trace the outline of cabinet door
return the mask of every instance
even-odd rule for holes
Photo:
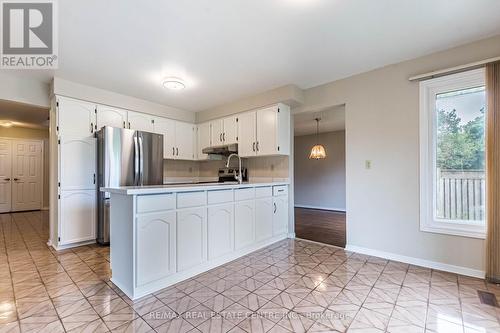
[[[250,200],[248,201],[235,202],[235,249],[237,250],[252,245],[255,241],[255,200]]]
[[[60,154],[59,158],[60,164],[60,174],[59,176],[60,186],[62,190],[85,190],[96,189],[95,175],[96,173],[96,138],[91,138],[60,137]]]
[[[208,154],[203,154],[202,151],[203,149],[211,146],[211,141],[210,124],[208,121],[207,123],[199,124],[197,127],[197,159],[200,160],[204,160],[208,158]]]
[[[12,170],[11,166],[12,164],[12,147],[11,140],[4,139],[0,139],[0,213],[9,212],[11,209],[11,198]]]
[[[237,117],[239,118],[238,125],[238,135],[239,139],[238,145],[239,155],[242,157],[256,156],[256,112],[249,112],[247,113],[241,114]]]
[[[208,207],[208,218],[207,222],[208,226],[208,258],[209,260],[217,258],[233,251],[234,247],[234,210],[233,203],[216,206]]]
[[[280,196],[272,198],[274,202],[273,227],[273,235],[275,236],[284,234],[288,232],[288,196]]]
[[[128,128],[134,130],[150,132],[154,132],[153,116],[146,114],[136,112],[128,111]]]
[[[168,212],[164,213],[150,214],[138,217],[136,231],[137,248],[136,267],[137,275],[136,286],[140,286],[166,277],[174,273],[176,268],[175,264],[176,220],[176,216],[175,212]]]
[[[95,190],[85,190],[81,191],[61,191],[59,203],[60,217],[59,223],[60,227],[60,244],[63,245],[86,241],[95,240],[96,216],[96,198],[97,194]]]
[[[224,127],[223,135],[224,143],[227,144],[233,144],[238,142],[238,117],[236,116],[229,116],[231,117],[224,118],[223,121],[223,129]]]
[[[224,123],[222,119],[218,119],[211,122],[211,141],[213,146],[217,146],[222,145],[224,144],[223,135],[223,129]]]
[[[188,123],[180,122],[176,122],[176,157],[177,159],[186,160],[194,160],[194,145],[195,129],[195,125]]]
[[[92,136],[95,131],[96,125],[96,104],[66,98],[58,97],[57,102],[59,135],[70,135],[83,138]]]
[[[277,107],[271,107],[263,109],[257,111],[257,155],[270,155],[277,154],[276,136],[277,130]]]
[[[97,128],[98,130],[105,126],[120,128],[127,128],[127,111],[125,110],[110,107],[101,105],[97,105]]]
[[[206,208],[197,208],[193,209],[189,209],[177,212],[177,256],[177,272],[182,271],[193,267],[206,261],[207,255],[207,235],[206,212]]]
[[[273,237],[273,197],[268,197],[270,198],[256,199],[255,204],[256,217],[255,221],[256,233],[256,242],[261,241]]]
[[[169,119],[156,117],[154,120],[154,132],[163,135],[164,148],[164,159],[176,159],[176,151],[175,149],[176,145],[175,141],[176,125],[176,121]]]

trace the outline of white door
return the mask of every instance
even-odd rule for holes
[[[97,116],[96,120],[97,124],[97,128],[98,130],[105,126],[120,128],[127,128],[127,111],[125,110],[110,107],[106,106],[98,105],[97,108]]]
[[[12,185],[11,187],[12,179],[12,149],[11,140],[4,139],[0,139],[0,213],[8,212],[11,211],[11,193]]]
[[[96,189],[96,138],[83,138],[65,137],[60,139],[60,178],[59,178],[61,190],[85,190]]]
[[[255,207],[256,219],[255,217],[256,225],[255,224],[256,231],[256,242],[260,241],[265,240],[273,236],[273,197],[268,198],[256,199],[255,203]]]
[[[244,248],[251,245],[255,242],[255,200],[250,200],[248,201],[241,201],[235,203],[235,248],[236,250]]]
[[[43,146],[41,141],[13,140],[12,145],[12,211],[36,210],[41,209],[42,185],[42,152]]]
[[[131,129],[141,131],[150,132],[154,132],[154,127],[153,116],[146,114],[136,112],[128,111],[127,118],[128,116],[128,128]]]
[[[176,213],[172,212],[161,213],[144,215],[137,218],[137,245],[137,276],[136,287],[164,278],[176,272],[175,257],[176,227]]]
[[[216,146],[223,145],[224,141],[223,140],[223,129],[224,123],[222,119],[216,119],[218,120],[211,121],[211,141],[213,146]]]
[[[85,102],[67,98],[59,97],[57,98],[58,108],[58,129],[59,135],[73,135],[79,137],[87,137],[92,136],[96,129],[96,104]]]
[[[208,258],[211,260],[232,252],[234,249],[234,207],[233,203],[216,206],[208,207],[208,218],[207,222],[208,226]]]
[[[257,151],[257,155],[272,155],[277,153],[276,137],[277,125],[277,107],[271,107],[263,109],[257,111]]]
[[[236,116],[229,116],[231,117],[224,118],[223,121],[224,125],[223,126],[224,130],[223,135],[224,143],[227,144],[233,144],[238,142],[238,117]]]
[[[238,145],[239,155],[242,157],[256,156],[256,112],[247,112],[249,113],[244,113],[238,116],[239,119],[238,124],[238,135],[239,139]]]
[[[86,241],[95,240],[96,216],[96,190],[83,190],[81,191],[61,191],[59,203],[60,203],[59,212],[60,210],[60,244],[62,245]]]
[[[164,159],[176,159],[176,151],[175,134],[176,126],[175,128],[176,123],[174,120],[163,118],[156,117],[154,120],[154,132],[158,134],[163,134],[164,150]]]
[[[176,122],[176,128],[175,132],[176,136],[175,143],[176,141],[176,158],[182,160],[194,160],[194,145],[195,129],[195,125],[188,123],[180,122]]]
[[[211,141],[210,124],[208,121],[207,123],[203,123],[198,125],[197,128],[197,159],[200,160],[204,160],[208,158],[208,154],[203,154],[202,151],[203,149],[211,146]]]
[[[177,272],[191,268],[206,261],[207,255],[207,235],[206,212],[206,208],[196,208],[194,209],[189,209],[177,212],[177,246],[176,250],[177,260]]]
[[[274,204],[273,202],[274,208],[273,206],[274,211],[273,218],[273,236],[281,235],[287,233],[288,229],[288,196],[278,196],[273,198]]]

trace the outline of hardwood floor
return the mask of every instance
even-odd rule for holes
[[[339,212],[313,209],[295,208],[295,231],[296,237],[300,238],[333,245],[344,248],[346,244],[346,214],[343,212]]]

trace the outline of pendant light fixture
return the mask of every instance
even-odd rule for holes
[[[326,158],[326,151],[323,145],[319,144],[319,122],[322,118],[315,118],[317,125],[316,141],[316,145],[312,147],[310,154],[309,159],[317,159],[317,160]]]

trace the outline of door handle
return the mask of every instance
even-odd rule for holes
[[[139,163],[139,183],[138,185],[142,186],[143,184],[144,161],[143,142],[142,133],[141,136],[138,137],[139,149],[140,158]]]
[[[137,137],[135,134],[133,138],[134,144],[134,186],[136,186],[138,185],[139,177],[139,149],[138,144]]]
[[[10,178],[5,178],[4,181],[10,181],[12,179]]]
[[[15,178],[12,180],[17,181],[21,179]],[[9,178],[9,180],[10,180],[10,179]]]
[[[274,212],[272,213],[276,213],[277,208],[276,203],[273,203],[274,207]]]

